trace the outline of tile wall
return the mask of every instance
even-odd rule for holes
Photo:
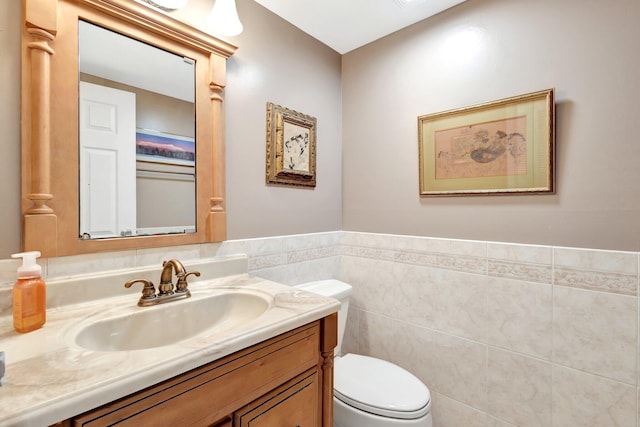
[[[625,426],[638,426],[638,253],[606,251],[344,232],[342,238],[341,278],[354,286],[345,350],[388,359],[410,370],[426,383],[432,392],[434,427],[511,426]]]
[[[42,260],[48,278],[110,269],[160,264],[163,259],[173,257],[184,260],[247,253],[249,273],[290,285],[317,279],[340,278],[354,286],[343,351],[371,355],[390,360],[410,370],[428,385],[432,394],[434,427],[577,426],[639,426],[638,295],[639,253],[621,252],[347,232],[333,232],[232,241],[221,243]],[[12,259],[0,261],[0,294],[0,312],[7,301],[15,264]]]
[[[90,276],[105,271],[146,267],[157,267],[158,280],[163,260],[175,258],[186,263],[203,258],[222,257],[239,254],[248,254],[248,269],[250,273],[288,285],[325,278],[340,278],[340,252],[341,232],[322,233],[274,237],[258,239],[238,240],[231,240],[220,243],[214,243],[154,248],[52,258],[37,260],[43,269],[43,277],[48,281],[62,278]],[[16,270],[22,261],[11,259],[2,259],[0,263],[0,315],[10,315],[12,302],[11,291],[16,275]]]

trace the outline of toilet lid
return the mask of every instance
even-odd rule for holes
[[[408,419],[418,418],[428,413],[430,408],[430,394],[428,388],[416,377],[402,368],[389,362],[367,356],[348,354],[335,359],[334,368],[334,396],[346,404],[370,413],[393,418]]]

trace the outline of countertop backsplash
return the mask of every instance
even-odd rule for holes
[[[129,294],[136,295],[141,292],[137,286],[127,289],[123,286],[125,282],[132,279],[147,279],[158,285],[162,268],[161,263],[139,267],[98,271],[87,273],[53,277],[47,277],[45,265],[48,259],[39,259],[38,263],[43,267],[43,277],[46,283],[47,295],[47,310],[69,304],[74,304],[97,299]],[[221,277],[247,273],[247,257],[242,254],[231,255],[211,258],[189,259],[181,259],[177,257],[184,265],[187,271],[200,271],[201,277],[189,277],[190,283],[202,280],[209,280]],[[15,269],[20,265],[19,260],[0,260],[0,276],[2,281],[0,285],[0,317],[11,315],[12,311],[12,290],[16,275]]]

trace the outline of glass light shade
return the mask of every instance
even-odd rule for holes
[[[152,5],[160,8],[166,10],[175,10],[181,8],[185,6],[188,0],[143,0]]]
[[[213,31],[219,34],[227,36],[234,36],[240,34],[243,30],[243,26],[239,19],[238,13],[237,12],[235,0],[215,0],[213,8],[208,18],[207,22]]]

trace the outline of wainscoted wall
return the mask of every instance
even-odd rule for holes
[[[167,258],[191,259],[247,253],[249,273],[290,285],[312,280],[338,278],[353,284],[354,290],[343,351],[367,354],[390,360],[412,371],[430,387],[433,401],[434,427],[513,426],[638,426],[638,253],[595,250],[348,232],[332,232],[229,241],[222,243],[142,250],[42,260],[48,278],[106,270],[156,264]],[[10,308],[10,286],[17,262],[11,259],[0,261],[0,311]]]
[[[104,271],[152,266],[157,266],[159,279],[162,262],[168,259],[175,258],[185,262],[198,259],[239,254],[248,254],[248,269],[250,273],[285,284],[291,285],[306,281],[328,278],[340,278],[340,252],[341,232],[326,232],[328,233],[307,234],[240,240],[231,240],[220,243],[199,244],[123,251],[42,259],[37,259],[43,270],[43,275],[46,280],[81,275],[90,275]],[[20,261],[12,259],[0,260],[0,316],[11,312],[11,290]],[[138,293],[139,289],[131,288],[130,293]]]
[[[638,399],[638,253],[602,251],[553,247],[345,232],[342,241],[342,279],[354,285],[345,350],[380,357],[394,362],[414,372],[432,391],[434,426],[636,426]]]
[[[241,240],[237,240],[224,242],[218,254],[227,255],[243,253],[248,255],[248,268],[250,273],[270,280],[289,285],[293,285],[309,281],[333,278],[340,279],[341,251],[341,244],[342,232],[328,232]]]

